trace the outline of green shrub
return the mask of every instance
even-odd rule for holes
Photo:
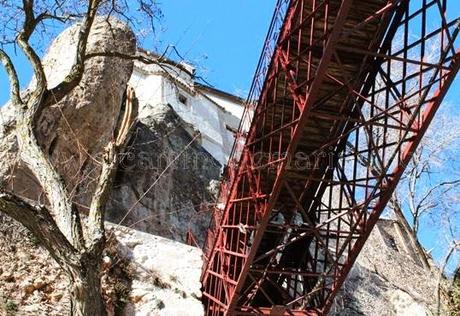
[[[18,308],[17,304],[13,301],[8,300],[5,304],[5,310],[9,313],[15,312],[19,309]]]

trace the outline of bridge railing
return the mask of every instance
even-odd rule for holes
[[[224,169],[217,201],[204,242],[203,249],[205,260],[207,260],[208,256],[212,249],[215,237],[217,236],[216,232],[220,224],[230,190],[238,169],[239,164],[246,141],[247,135],[252,122],[259,98],[263,89],[266,77],[272,63],[272,59],[278,40],[285,16],[291,0],[278,0],[275,9],[266,38],[249,93],[244,105],[244,109],[239,126],[227,165]]]

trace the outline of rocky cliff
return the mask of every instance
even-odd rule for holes
[[[220,164],[198,144],[196,134],[188,132],[185,124],[169,105],[159,103],[157,104],[140,104],[140,119],[133,132],[132,141],[118,174],[117,181],[107,212],[107,220],[135,228],[139,230],[183,242],[189,229],[199,240],[203,240],[208,221],[206,214],[208,204],[212,203],[212,181],[218,179],[220,172]]]
[[[198,239],[202,240],[207,222],[206,204],[212,203],[211,185],[220,175],[221,165],[198,144],[199,135],[189,126],[166,104],[139,104],[139,117],[119,170],[106,217],[114,223],[136,228],[142,232],[115,225],[109,235],[109,245],[115,245],[105,256],[109,267],[104,276],[108,283],[111,279],[110,273],[116,272],[129,275],[129,283],[111,284],[116,289],[104,294],[115,313],[149,315],[155,310],[170,314],[185,309],[195,315],[202,314],[199,278],[202,264],[200,250],[175,241],[185,241],[187,230],[193,231]],[[82,214],[86,213],[100,168],[98,163],[104,147],[112,136],[126,87],[133,69],[132,60],[102,56],[89,59],[85,64],[85,73],[81,82],[66,98],[44,111],[36,122],[36,134],[43,149],[50,155],[51,161],[63,178],[72,197]],[[17,223],[0,214],[0,256],[2,263],[0,273],[0,314],[37,315],[65,315],[70,307],[66,291],[69,283],[58,267],[28,232]],[[10,127],[14,122],[14,109],[8,104],[0,108],[0,183],[21,196],[44,203],[42,191],[29,171],[18,162],[16,141]],[[135,54],[134,34],[123,23],[98,18],[88,40],[88,52],[117,52],[129,55]],[[54,40],[45,57],[43,63],[50,88],[60,82],[70,70],[73,59],[69,52],[75,51],[76,27],[66,30]]]
[[[438,275],[436,269],[429,271],[423,268],[410,244],[409,240],[399,224],[394,220],[381,219],[377,224],[351,270],[345,283],[335,301],[331,314],[344,316],[349,315],[396,315],[400,316],[411,315],[423,316],[432,314],[436,309],[436,290]]]

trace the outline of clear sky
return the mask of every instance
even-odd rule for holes
[[[179,0],[174,1],[159,1],[164,17],[157,22],[155,42],[150,39],[142,45],[149,49],[156,48],[161,54],[168,45],[174,45],[182,56],[188,61],[197,65],[197,75],[203,77],[211,84],[226,91],[240,95],[245,96],[249,88],[273,12],[276,0],[260,0],[256,1],[240,0],[225,1],[199,0]],[[7,83],[4,69],[0,69],[0,104],[4,104],[8,99]],[[26,66],[27,62],[18,56],[20,60],[18,69],[24,86],[26,86],[31,75],[31,70]],[[175,58],[179,57],[173,53],[169,56]]]
[[[182,57],[193,64],[197,65],[197,75],[203,78],[209,83],[217,88],[242,96],[247,94],[273,12],[276,0],[237,0],[227,1],[205,0],[183,0],[169,1],[161,1],[161,7],[164,17],[158,21],[155,40],[144,41],[143,46],[148,49],[156,49],[160,54],[170,45],[174,45]],[[23,57],[19,55],[14,55],[23,87],[27,85],[31,75],[31,71]],[[4,71],[0,66],[0,104],[4,104],[8,99],[8,82]],[[460,79],[456,79],[446,99],[449,103],[456,104],[460,98]],[[428,249],[432,248],[440,236],[436,233],[428,230],[421,238]],[[457,0],[449,0],[452,6],[449,11],[450,18],[460,15],[460,5]],[[435,257],[442,257],[442,251],[435,250]],[[178,59],[179,57],[172,53],[170,57]]]
[[[252,78],[268,28],[276,0],[260,0],[256,1],[240,0],[226,1],[204,0],[182,0],[180,1],[163,1],[162,6],[164,17],[162,21],[163,30],[159,30],[158,39],[161,51],[169,44],[175,45],[182,56],[198,66],[197,71],[198,75],[204,77],[209,83],[229,92],[245,96],[250,85]]]

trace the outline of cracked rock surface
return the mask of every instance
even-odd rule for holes
[[[133,69],[133,62],[125,59],[103,56],[90,58],[85,61],[85,70],[80,84],[61,100],[55,104],[44,109],[36,121],[36,137],[44,151],[48,153],[53,164],[66,183],[67,189],[81,210],[86,210],[90,202],[89,198],[95,186],[95,178],[101,170],[97,161],[101,156],[103,149],[112,137],[122,102],[122,98]],[[14,192],[31,199],[43,202],[42,191],[29,171],[15,161],[16,140],[9,127],[14,120],[14,112],[10,103],[0,109],[0,144],[2,163],[0,176]],[[104,18],[96,18],[88,40],[88,52],[118,52],[129,55],[134,54],[136,45],[134,34],[125,24],[113,19],[109,24]],[[76,48],[78,24],[67,29],[54,40],[43,60],[44,68],[50,88],[62,81],[69,72],[73,62]],[[29,87],[36,85],[33,79]]]
[[[220,176],[220,164],[200,146],[198,137],[187,132],[185,124],[170,106],[161,104],[140,106],[139,114],[140,119],[133,132],[132,141],[117,177],[117,182],[108,208],[107,219],[112,222],[135,228],[142,231],[180,241],[185,241],[186,233],[190,229],[198,240],[202,242],[208,223],[209,208],[213,201],[213,193],[208,190],[210,184]]]

